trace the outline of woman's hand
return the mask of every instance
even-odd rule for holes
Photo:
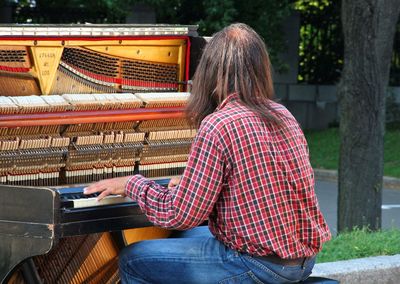
[[[98,201],[102,200],[105,197],[111,194],[115,195],[119,195],[126,196],[125,191],[125,187],[130,177],[131,176],[127,176],[125,177],[121,177],[109,179],[102,180],[94,183],[85,188],[84,189],[84,194],[87,194],[100,193],[97,198]]]
[[[172,177],[169,182],[168,184],[168,188],[170,188],[174,187],[179,184],[181,177]]]

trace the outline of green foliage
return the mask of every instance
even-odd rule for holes
[[[55,24],[62,23],[83,23],[87,22],[94,23],[119,23],[125,20],[126,11],[122,8],[126,6],[125,1],[121,0],[72,0],[68,1],[54,0],[37,0],[33,1],[29,0],[18,0],[15,7],[14,18],[15,22],[20,23],[51,23]]]
[[[330,84],[335,83],[339,80],[343,63],[343,40],[340,16],[340,1],[326,0],[297,0],[295,3],[295,9],[300,12],[301,18],[299,52],[299,73],[298,78],[299,82],[303,82],[315,84]]]
[[[205,34],[209,33],[210,34],[221,29],[225,26],[229,25],[233,20],[237,13],[232,0],[222,1],[208,0],[204,0],[203,2],[205,17],[198,20],[199,27],[201,32]]]
[[[384,174],[388,176],[396,177],[400,178],[400,153],[399,149],[400,141],[400,123],[394,123],[387,126],[384,141],[384,148],[385,146],[384,155]]]
[[[339,146],[340,142],[338,128],[330,128],[325,130],[319,131],[306,131],[305,133],[309,148],[310,154],[311,163],[314,168],[327,169],[337,169],[338,167]]]
[[[294,6],[301,16],[300,32],[299,55],[299,70],[298,81],[311,84],[334,84],[339,81],[343,64],[344,42],[341,24],[341,1],[333,0],[295,0]],[[397,31],[394,42],[391,70],[390,85],[400,85],[400,19],[397,25]]]
[[[311,163],[314,168],[337,170],[338,168],[339,151],[340,145],[339,132],[338,128],[329,128],[329,129],[318,131],[305,131],[305,135],[309,146]],[[388,124],[384,138],[384,175],[394,177],[400,178],[400,153],[399,149],[400,133],[400,123]]]
[[[283,39],[282,24],[292,11],[293,7],[291,1],[285,0],[280,1],[272,0],[261,0],[245,1],[235,0],[235,7],[237,11],[237,15],[233,21],[246,23],[252,27],[262,36],[268,47],[272,62],[275,70],[279,72],[284,71],[285,67],[282,61],[279,60],[278,54],[287,48]]]
[[[155,9],[157,22],[167,24],[180,24],[184,25],[191,24],[200,25],[198,30],[200,35],[210,36],[217,31],[234,22],[243,22],[255,29],[266,41],[274,65],[277,71],[282,64],[279,60],[277,54],[285,50],[285,46],[282,35],[281,24],[291,12],[292,8],[291,0],[255,0],[251,1],[233,0],[201,0],[197,1],[187,0],[72,0],[68,1],[56,0],[17,0],[16,17],[17,22],[24,23],[28,22],[37,23],[81,23],[85,22],[98,23],[122,23],[135,6],[135,4],[145,4]]]
[[[295,9],[299,10],[299,11],[317,14],[320,12],[317,10],[322,10],[331,5],[332,3],[332,1],[328,0],[297,0],[295,3]]]
[[[390,72],[391,76],[390,78],[389,85],[400,85],[400,16],[399,19],[396,30],[396,34],[394,40],[392,63]]]
[[[317,256],[317,262],[320,263],[359,258],[383,255],[392,255],[400,253],[400,229],[394,229],[371,232],[369,229],[356,229],[350,232],[341,233],[330,241],[324,244],[323,249]]]
[[[155,8],[158,23],[183,24],[195,24],[200,26],[198,30],[200,35],[209,36],[226,26],[235,22],[242,22],[247,24],[253,28],[263,37],[267,44],[271,57],[276,69],[278,69],[283,64],[279,60],[277,54],[285,50],[286,47],[283,40],[281,26],[283,22],[288,16],[292,9],[291,1],[287,0],[275,1],[277,0],[255,0],[251,1],[233,0],[227,0],[223,1],[217,0],[201,0],[197,1],[185,0],[173,0],[169,1],[165,0],[143,0],[137,2],[146,3]]]

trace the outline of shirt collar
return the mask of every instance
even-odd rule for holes
[[[216,109],[217,111],[223,109],[229,102],[233,102],[239,100],[239,95],[237,93],[233,93],[229,95],[228,95]]]

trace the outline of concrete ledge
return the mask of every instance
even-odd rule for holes
[[[338,172],[335,170],[318,169],[314,169],[315,179],[322,180],[336,181],[338,178]]]
[[[336,181],[338,178],[338,172],[335,170],[315,169],[314,168],[315,177],[316,179],[321,180],[325,180]],[[383,188],[388,189],[393,189],[400,190],[400,179],[391,177],[385,177],[387,176],[383,177]],[[399,282],[400,284],[400,279]]]
[[[384,188],[393,189],[400,189],[400,179],[395,178],[391,177],[384,177]]]
[[[317,276],[331,278],[340,281],[341,284],[357,284],[361,283],[366,284],[384,283],[391,284],[396,284],[400,283],[400,255],[395,255],[393,256],[382,256],[363,258],[350,260],[316,264],[313,270],[312,276]]]

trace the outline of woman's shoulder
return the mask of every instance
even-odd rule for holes
[[[279,102],[271,100],[270,103],[270,107],[276,111],[285,112],[285,113],[288,112],[290,113],[288,109],[282,104]]]
[[[296,120],[292,113],[282,104],[278,102],[274,101],[271,101],[270,104],[271,109],[273,109],[279,116],[283,120],[291,123],[296,122]]]
[[[208,125],[210,127],[215,128],[219,128],[230,123],[234,121],[239,120],[245,117],[252,116],[254,115],[249,109],[244,106],[239,104],[234,104],[236,105],[231,105],[218,110],[210,114],[206,117],[203,120],[202,124]]]
[[[229,115],[228,117],[223,111],[217,111],[212,113],[205,117],[201,123],[200,128],[200,130],[204,130],[209,132],[212,131],[217,131],[221,129],[226,124],[229,119]]]

